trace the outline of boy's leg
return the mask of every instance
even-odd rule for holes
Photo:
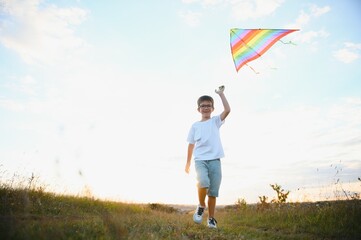
[[[209,189],[205,188],[202,188],[198,187],[198,191],[199,205],[203,207],[205,207],[206,206],[205,201],[206,196],[207,194],[207,190]]]
[[[210,175],[209,173],[210,179],[210,187],[208,193],[208,208],[209,218],[214,218],[215,215],[216,199],[218,196],[222,177],[221,166],[221,162],[219,159],[210,162]]]
[[[210,196],[208,196],[208,208],[209,218],[213,218],[215,213],[216,199],[216,197]]]
[[[193,215],[193,221],[198,224],[199,224],[203,221],[202,220],[206,206],[205,203],[205,199],[207,192],[208,189],[206,188],[202,188],[198,187],[198,191],[199,205],[198,205],[196,210]]]
[[[196,210],[194,214],[193,215],[193,221],[196,223],[200,224],[202,221],[203,216],[205,208],[206,208],[205,199],[208,192],[209,182],[208,174],[208,170],[206,164],[206,162],[202,161],[195,161],[195,168],[196,168],[198,184],[197,185],[199,205],[198,205]]]
[[[198,192],[198,196],[199,204],[200,206],[205,207],[206,206],[205,202],[205,198],[206,198],[208,192],[208,188],[210,184],[210,181],[208,176],[209,174],[208,170],[207,161],[195,161],[195,169],[196,169],[198,184],[197,182]]]

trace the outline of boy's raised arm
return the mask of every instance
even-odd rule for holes
[[[224,90],[225,88],[224,86],[220,86],[219,88],[214,91],[220,96],[224,109],[222,113],[221,114],[221,119],[222,121],[227,117],[231,110],[230,106],[224,94]]]

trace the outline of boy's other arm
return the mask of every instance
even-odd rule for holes
[[[185,168],[185,172],[188,173],[189,173],[190,169],[191,161],[193,153],[194,145],[194,144],[189,143],[188,146],[187,156],[187,160]]]

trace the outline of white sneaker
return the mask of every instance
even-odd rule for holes
[[[200,224],[202,221],[203,216],[205,208],[206,207],[200,207],[202,206],[198,205],[196,210],[193,216],[193,221],[198,224]]]
[[[217,228],[217,222],[215,218],[211,218],[209,219],[208,220],[208,227],[211,228]]]

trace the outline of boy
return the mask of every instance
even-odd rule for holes
[[[189,144],[188,147],[187,162],[185,168],[186,173],[189,173],[192,155],[194,155],[196,174],[197,172],[198,188],[198,194],[199,204],[193,216],[194,222],[200,224],[202,221],[203,214],[206,207],[205,200],[207,194],[208,196],[208,216],[209,214],[208,225],[209,228],[217,228],[217,222],[214,217],[216,204],[216,198],[218,194],[222,176],[220,158],[224,157],[223,149],[220,138],[219,129],[230,112],[230,106],[224,94],[224,86],[220,86],[215,92],[220,96],[224,108],[223,112],[219,115],[211,117],[211,115],[214,110],[214,102],[212,97],[208,96],[202,96],[197,100],[198,110],[201,114],[201,120],[193,124],[189,132],[187,140]]]

